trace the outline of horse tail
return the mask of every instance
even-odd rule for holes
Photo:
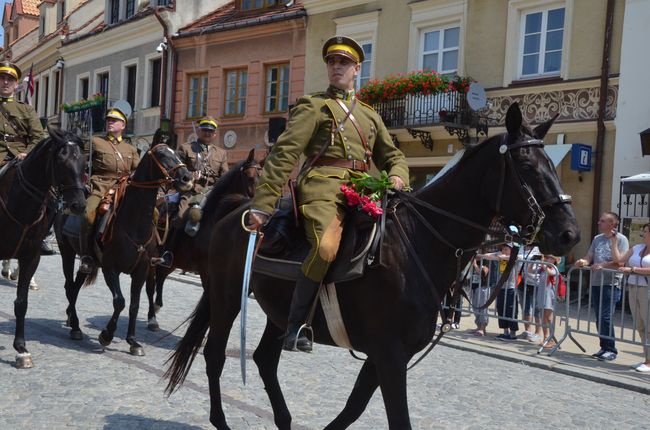
[[[165,390],[166,395],[171,395],[185,380],[196,355],[199,351],[206,333],[209,327],[210,317],[210,309],[209,300],[205,291],[192,314],[187,319],[190,323],[185,334],[166,363],[169,367],[162,377],[170,380]]]
[[[92,285],[96,282],[97,277],[99,268],[95,265],[92,269],[90,273],[87,275],[83,285],[84,287],[88,287]]]

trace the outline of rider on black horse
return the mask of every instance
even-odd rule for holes
[[[302,154],[306,155],[308,168],[302,169],[297,182],[297,192],[299,208],[304,220],[305,233],[312,248],[302,266],[302,272],[294,290],[283,348],[289,350],[312,351],[311,341],[304,335],[297,339],[299,329],[306,319],[310,305],[338,251],[344,222],[344,198],[340,186],[348,183],[352,172],[369,172],[371,160],[382,170],[387,171],[394,188],[400,190],[407,186],[409,178],[407,163],[401,151],[397,149],[380,117],[371,107],[355,98],[354,84],[364,58],[364,51],[357,42],[347,37],[333,37],[324,44],[322,55],[326,63],[330,85],[326,92],[301,97],[291,112],[290,121],[286,130],[279,138],[265,162],[263,173],[252,203],[250,219],[251,228],[258,229],[264,225],[273,212],[283,186]]]

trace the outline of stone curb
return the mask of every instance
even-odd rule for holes
[[[646,395],[650,394],[650,388],[645,384],[639,384],[629,381],[624,381],[618,378],[617,375],[610,375],[606,373],[591,370],[586,368],[564,363],[538,356],[532,356],[528,355],[487,346],[479,345],[459,339],[455,338],[444,337],[440,342],[441,345],[459,350],[471,352],[515,363],[523,364],[528,366],[551,371],[619,388],[641,393]]]

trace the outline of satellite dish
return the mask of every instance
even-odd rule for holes
[[[132,112],[132,108],[128,101],[124,100],[118,100],[113,104],[112,108],[114,108],[120,110],[126,117],[128,120],[131,116]]]
[[[475,82],[470,85],[469,90],[467,93],[467,100],[468,104],[472,110],[477,111],[483,108],[487,105],[487,100],[485,90],[479,83]]]

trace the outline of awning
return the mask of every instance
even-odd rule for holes
[[[544,149],[550,158],[556,168],[561,163],[563,159],[572,148],[572,144],[555,144],[553,145],[544,145]]]
[[[643,173],[621,179],[621,183],[623,184],[622,191],[623,194],[645,194],[650,193],[650,173]]]

